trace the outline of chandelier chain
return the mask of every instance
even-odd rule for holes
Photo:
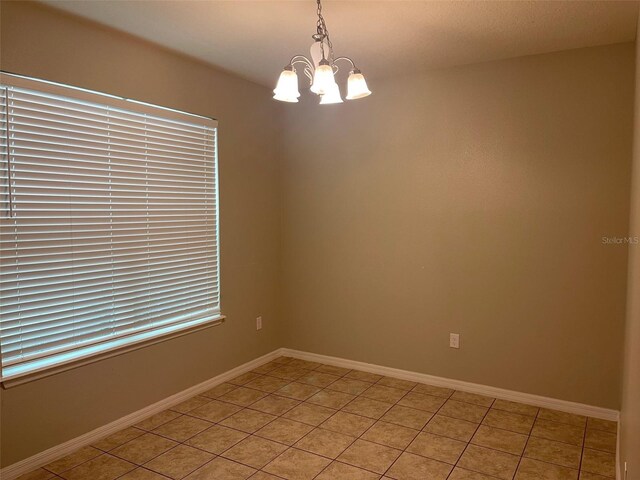
[[[321,50],[323,58],[326,58],[325,51],[325,38],[328,48],[329,46],[329,59],[330,65],[334,63],[332,43],[330,39],[328,29],[326,23],[322,14],[322,7],[321,0],[317,0],[317,14],[318,18],[317,25],[317,33],[321,38]]]

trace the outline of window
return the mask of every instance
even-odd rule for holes
[[[2,73],[0,84],[0,346],[3,381],[126,347],[221,320],[219,301],[218,202],[216,151],[217,124],[214,120],[88,91]]]

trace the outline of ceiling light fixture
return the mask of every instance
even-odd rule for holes
[[[320,105],[343,103],[339,87],[335,80],[335,76],[339,70],[336,62],[343,61],[350,63],[351,69],[347,84],[347,100],[359,99],[372,94],[368,88],[364,77],[353,61],[347,57],[334,58],[333,48],[322,12],[321,0],[317,0],[317,32],[311,37],[315,40],[310,49],[311,59],[303,55],[295,55],[281,73],[274,91],[274,99],[286,102],[297,103],[300,96],[298,89],[298,79],[294,64],[302,64],[304,73],[308,77],[310,84],[310,90],[321,97]]]

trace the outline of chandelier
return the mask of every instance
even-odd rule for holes
[[[351,68],[347,84],[347,100],[352,100],[362,98],[371,94],[368,88],[364,77],[353,61],[347,57],[334,58],[333,48],[325,21],[322,15],[322,9],[321,0],[317,0],[317,31],[312,37],[314,41],[310,49],[311,59],[303,55],[295,55],[281,73],[274,91],[274,99],[286,102],[297,103],[300,96],[298,89],[298,79],[295,67],[296,64],[301,64],[304,74],[308,77],[311,91],[320,96],[320,105],[343,103],[339,86],[335,80],[335,76],[339,70],[337,63],[342,61],[350,63]]]

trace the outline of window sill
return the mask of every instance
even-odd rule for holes
[[[117,356],[175,338],[205,329],[222,324],[226,318],[224,315],[218,315],[210,321],[186,328],[159,335],[155,337],[134,342],[82,358],[44,368],[44,369],[7,379],[2,381],[2,388],[6,389],[76,368],[116,356]]]

